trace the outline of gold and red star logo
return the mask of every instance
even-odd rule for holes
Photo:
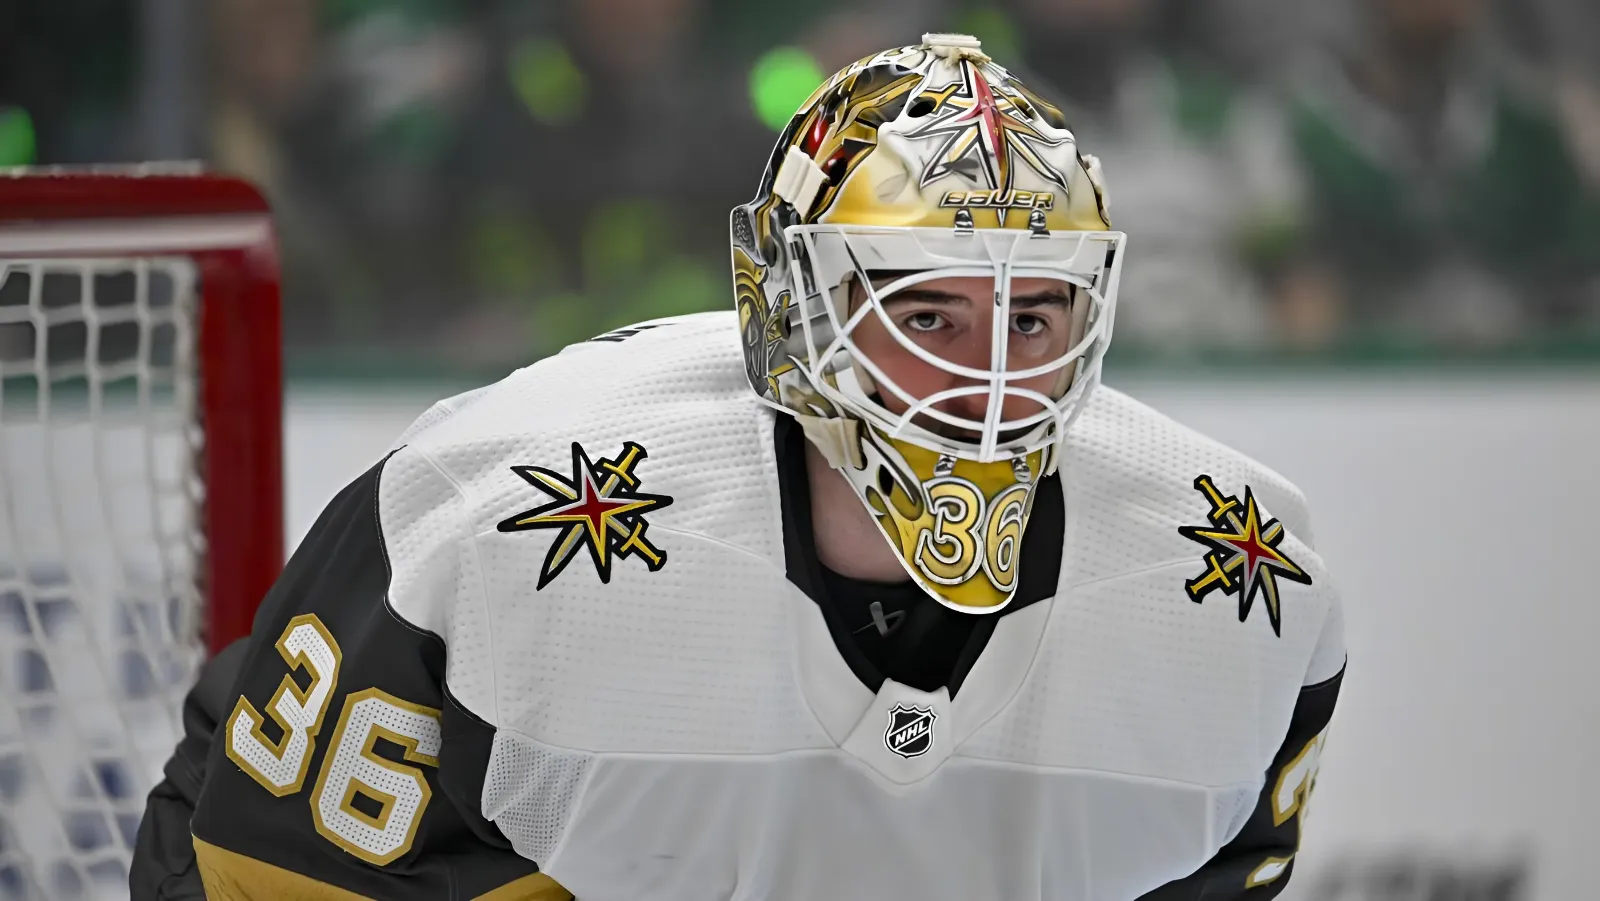
[[[1180,534],[1207,547],[1206,572],[1185,582],[1185,590],[1196,604],[1214,589],[1239,596],[1239,621],[1246,621],[1258,594],[1263,597],[1273,632],[1281,637],[1281,606],[1278,578],[1310,586],[1311,577],[1277,548],[1287,532],[1277,519],[1263,521],[1251,489],[1247,485],[1244,499],[1220,493],[1209,475],[1199,475],[1193,486],[1205,495],[1211,506],[1208,526],[1180,526]]]
[[[644,561],[650,572],[661,570],[668,556],[646,539],[645,513],[671,505],[672,497],[638,492],[640,480],[633,470],[648,454],[641,445],[627,441],[618,457],[591,462],[578,442],[572,444],[572,477],[541,467],[515,466],[512,471],[556,500],[506,519],[497,526],[502,533],[546,528],[560,531],[547,553],[536,589],[541,589],[562,572],[581,547],[587,547],[602,582],[608,584],[614,559],[634,556]]]
[[[1048,136],[1035,127],[1024,107],[1025,98],[1015,97],[991,84],[979,64],[966,60],[961,62],[962,79],[931,95],[937,106],[927,122],[905,134],[913,140],[940,140],[938,148],[929,158],[919,181],[924,186],[953,171],[997,191],[1011,189],[1016,171],[1013,158],[1021,160],[1039,176],[1066,191],[1070,187],[1066,175],[1047,160],[1041,151],[1052,150],[1071,140],[1069,136]],[[1004,209],[999,211],[1004,224]]]

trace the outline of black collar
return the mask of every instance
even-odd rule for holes
[[[840,654],[861,682],[873,692],[880,690],[885,677],[859,649],[833,603],[828,600],[822,568],[816,553],[803,430],[790,415],[777,414],[774,436],[782,508],[787,578],[819,605]],[[970,637],[954,664],[946,685],[952,697],[984,649],[999,618],[1054,595],[1059,580],[1066,514],[1059,475],[1053,474],[1042,480],[1035,494],[1034,507],[1022,541],[1020,583],[1012,602],[997,614],[972,614],[976,621]]]

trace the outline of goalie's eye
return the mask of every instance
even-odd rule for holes
[[[1019,334],[1026,336],[1035,336],[1041,334],[1048,328],[1048,324],[1043,317],[1030,314],[1024,314],[1013,317],[1013,330]]]
[[[912,332],[931,332],[936,330],[944,324],[944,318],[940,313],[929,311],[918,311],[908,315],[902,320],[904,325]]]

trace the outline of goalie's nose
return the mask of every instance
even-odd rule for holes
[[[987,391],[980,393],[968,394],[952,398],[937,405],[942,411],[954,416],[974,422],[984,422],[987,416],[989,399]],[[982,383],[974,379],[959,378],[956,382],[955,387],[981,386]]]

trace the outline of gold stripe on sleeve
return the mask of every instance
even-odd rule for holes
[[[214,845],[194,838],[196,858],[207,896],[212,901],[333,901],[373,901],[367,897]]]
[[[195,838],[196,858],[208,898],[214,901],[374,901],[367,897],[214,845]],[[544,873],[535,873],[518,879],[478,896],[472,901],[573,901],[573,896]]]
[[[573,896],[551,878],[542,873],[535,873],[515,880],[478,897],[472,901],[573,901]]]

